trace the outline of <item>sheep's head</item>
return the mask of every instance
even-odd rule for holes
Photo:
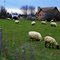
[[[56,45],[56,49],[59,49],[59,45]]]

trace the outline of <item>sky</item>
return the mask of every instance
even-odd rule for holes
[[[31,6],[29,5],[36,7],[40,6],[41,7],[49,7],[54,6],[52,7],[57,6],[59,9],[60,7],[60,0],[5,0],[5,7],[10,8],[20,8],[22,6],[26,5]],[[2,6],[3,5],[4,7],[4,0],[0,0],[0,6]]]
[[[9,8],[10,11],[10,7],[12,9],[16,9],[16,8],[20,9],[21,7],[26,5],[30,6],[39,7],[37,6],[44,7],[53,7],[57,6],[55,7],[60,8],[60,0],[5,0],[5,4],[4,5],[4,0],[0,0],[0,6],[5,6],[5,8]]]

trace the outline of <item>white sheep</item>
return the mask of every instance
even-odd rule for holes
[[[42,37],[40,33],[35,31],[29,31],[28,34],[30,38],[30,39],[39,41],[40,40],[41,42],[42,38]]]
[[[59,49],[59,45],[54,38],[50,36],[46,36],[45,38],[44,36],[45,46],[45,47],[49,47],[50,49],[50,47],[54,48]]]
[[[37,22],[33,21],[32,20],[31,25],[35,25],[36,23]]]
[[[41,21],[42,24],[46,24],[46,21]]]
[[[19,20],[15,20],[15,23],[19,23]]]
[[[55,21],[53,20],[52,18],[51,22]]]
[[[10,20],[10,18],[8,18],[6,19]]]
[[[57,27],[57,23],[55,22],[51,22],[50,24],[52,25],[50,26]]]

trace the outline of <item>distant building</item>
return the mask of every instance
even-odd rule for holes
[[[15,13],[10,14],[12,15],[12,19],[14,17],[18,17],[18,15],[19,14]]]
[[[17,13],[12,13],[11,15],[13,19],[18,19],[19,18],[19,14]]]
[[[57,20],[58,19],[59,21],[60,17],[60,13],[58,9],[56,8],[58,7],[47,7],[45,8],[38,8],[38,10],[36,14],[37,19],[42,20],[46,20],[50,21],[52,19]]]

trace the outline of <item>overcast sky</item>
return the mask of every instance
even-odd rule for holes
[[[31,5],[37,7],[38,6],[42,7],[46,7],[57,6],[59,9],[60,7],[60,0],[5,0],[5,7],[10,8],[20,8],[21,6],[28,5],[28,6]],[[0,0],[0,6],[4,5],[4,0]]]

